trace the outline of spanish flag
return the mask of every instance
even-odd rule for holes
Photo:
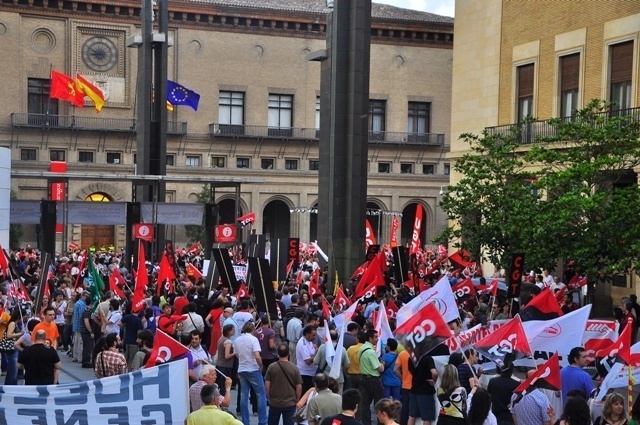
[[[89,97],[94,103],[97,112],[100,112],[105,103],[105,99],[102,90],[86,79],[80,75],[77,75],[76,80],[76,85],[78,88],[84,95]]]

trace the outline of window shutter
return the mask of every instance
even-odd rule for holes
[[[534,84],[534,64],[527,64],[529,65],[519,66],[518,69],[518,98],[530,97],[533,96]]]
[[[611,60],[611,84],[614,84],[632,80],[633,45],[634,45],[633,41],[630,41],[610,46]]]
[[[580,61],[580,54],[578,53],[561,57],[561,92],[575,90],[579,89]]]

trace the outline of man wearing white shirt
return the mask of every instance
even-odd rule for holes
[[[543,281],[546,287],[549,287],[553,285],[554,281],[554,279],[549,270],[544,270],[543,273],[543,277],[544,277]]]
[[[296,346],[296,363],[300,371],[303,382],[302,393],[304,394],[308,390],[313,387],[313,378],[316,373],[317,366],[312,363],[318,349],[316,345],[313,342],[317,335],[316,327],[312,325],[307,325],[303,330],[303,334]]]
[[[120,335],[120,330],[122,315],[120,311],[120,307],[118,299],[111,299],[109,302],[109,313],[107,314],[105,326],[105,334],[115,333],[116,335]]]
[[[191,340],[189,348],[193,358],[193,371],[197,376],[201,376],[200,373],[203,365],[212,361],[210,354],[202,347],[201,342],[201,334],[198,330],[194,330],[190,332]]]
[[[239,360],[238,373],[240,380],[240,402],[242,421],[245,425],[250,424],[249,407],[249,398],[250,390],[253,389],[256,395],[258,411],[258,425],[266,425],[268,420],[266,404],[266,393],[265,386],[261,371],[263,366],[260,354],[261,350],[258,339],[254,336],[255,326],[252,321],[245,323],[242,329],[242,334],[233,342],[234,351],[237,355]]]
[[[248,300],[242,300],[240,306],[240,310],[233,314],[232,318],[236,322],[238,329],[243,329],[245,323],[254,321],[253,315],[249,312],[250,304]]]

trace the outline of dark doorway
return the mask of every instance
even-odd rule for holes
[[[280,238],[288,238],[290,235],[290,210],[286,203],[280,200],[273,200],[266,205],[263,212],[263,235],[269,235],[271,239]]]

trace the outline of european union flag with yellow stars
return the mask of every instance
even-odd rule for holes
[[[197,93],[171,80],[167,80],[167,100],[173,105],[184,105],[192,107],[193,109],[197,111],[200,95]]]

